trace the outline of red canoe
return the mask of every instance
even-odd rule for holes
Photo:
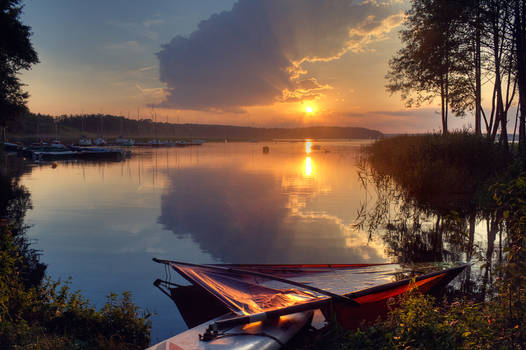
[[[232,317],[213,324],[212,329],[222,329],[245,323],[263,320],[306,310],[321,309],[327,319],[335,318],[345,328],[350,329],[358,327],[362,322],[373,321],[386,313],[388,301],[412,289],[416,289],[424,293],[433,293],[439,291],[461,272],[467,265],[462,265],[446,268],[431,264],[422,264],[411,266],[404,266],[397,264],[286,264],[274,265],[252,264],[230,264],[200,265],[164,260],[154,259],[154,261],[167,265],[167,280],[158,280],[154,283],[176,303],[185,321],[190,328],[230,312]],[[191,284],[187,285],[177,284],[170,280],[170,270],[174,270]]]

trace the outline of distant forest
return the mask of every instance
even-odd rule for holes
[[[120,136],[137,138],[182,139],[233,140],[232,141],[311,138],[322,139],[375,139],[384,136],[380,131],[357,127],[324,127],[286,128],[262,128],[235,126],[196,124],[178,124],[162,122],[154,122],[147,118],[138,120],[130,119],[120,116],[96,114],[88,115],[75,115],[54,117],[47,115],[28,113],[8,123],[7,132],[10,139],[45,138],[52,138],[56,136],[64,140],[77,138],[83,135],[91,138],[96,137],[115,138]]]

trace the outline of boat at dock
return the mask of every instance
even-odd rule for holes
[[[57,142],[53,142],[49,144],[44,142],[39,143],[36,143],[19,151],[19,154],[26,158],[39,161],[44,160],[78,159],[85,160],[105,160],[120,161],[130,156],[132,152],[118,148],[106,147],[67,146]]]
[[[466,264],[450,266],[431,264],[406,265],[394,264],[319,264],[283,265],[225,264],[199,265],[165,260],[153,259],[159,263],[166,265],[167,269],[178,273],[188,284],[176,283],[170,279],[156,280],[153,284],[174,301],[187,325],[191,329],[152,347],[151,349],[168,349],[172,345],[179,349],[245,349],[278,349],[304,326],[309,324],[314,310],[323,315],[326,320],[335,320],[342,328],[353,329],[364,323],[371,323],[386,314],[388,301],[412,290],[436,294],[465,268]],[[289,320],[289,328],[294,330],[279,338],[280,322],[285,318]]]
[[[131,155],[131,152],[117,148],[103,147],[71,147],[72,150],[76,151],[76,158],[80,159],[89,160],[95,160],[99,159],[104,160],[112,160],[119,161]]]
[[[8,142],[3,142],[5,143],[0,143],[0,149],[2,149],[6,152],[16,152],[20,150],[21,146],[17,144]]]
[[[75,157],[77,153],[76,151],[69,148],[63,144],[58,140],[54,140],[50,143],[48,143],[41,141],[37,143],[33,143],[31,146],[23,148],[21,151],[21,153],[24,157],[35,160],[50,160],[71,159]]]
[[[134,139],[128,138],[123,138],[121,137],[117,139],[116,138],[115,143],[116,145],[124,147],[130,147],[134,146],[135,142]]]
[[[103,146],[107,144],[106,140],[101,137],[100,137],[96,139],[95,139],[93,143],[94,145],[99,146]]]
[[[84,137],[86,136],[82,136],[79,140],[78,145],[81,146],[92,146],[92,140],[89,138]]]

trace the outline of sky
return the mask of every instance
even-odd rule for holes
[[[183,123],[222,124],[264,127],[292,127],[321,125],[366,127],[389,133],[438,131],[440,127],[440,108],[438,104],[425,105],[417,109],[406,109],[399,95],[389,95],[385,89],[388,61],[401,46],[398,35],[407,5],[403,0],[158,0],[147,1],[137,0],[88,1],[66,0],[26,0],[22,21],[32,27],[32,41],[41,61],[21,76],[30,95],[28,106],[32,112],[55,115],[93,113],[103,113],[145,118],[155,116],[156,120]],[[467,128],[473,125],[469,115],[465,118],[451,118],[451,128]]]

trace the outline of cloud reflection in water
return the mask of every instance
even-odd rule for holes
[[[375,261],[384,261],[381,249],[367,242],[366,236],[362,238],[340,219],[325,212],[304,210],[305,205],[317,194],[315,181],[309,178],[312,173],[312,161],[306,160],[303,171],[287,175],[288,179],[285,187],[282,177],[268,170],[248,171],[241,166],[198,168],[185,168],[170,176],[169,180],[172,185],[167,188],[161,199],[161,212],[159,222],[180,237],[189,235],[204,251],[221,261],[235,263],[319,263],[323,262],[332,263]],[[291,183],[296,183],[297,188],[293,189]],[[291,176],[295,177],[295,181],[290,180]],[[307,174],[307,179],[300,179]]]

